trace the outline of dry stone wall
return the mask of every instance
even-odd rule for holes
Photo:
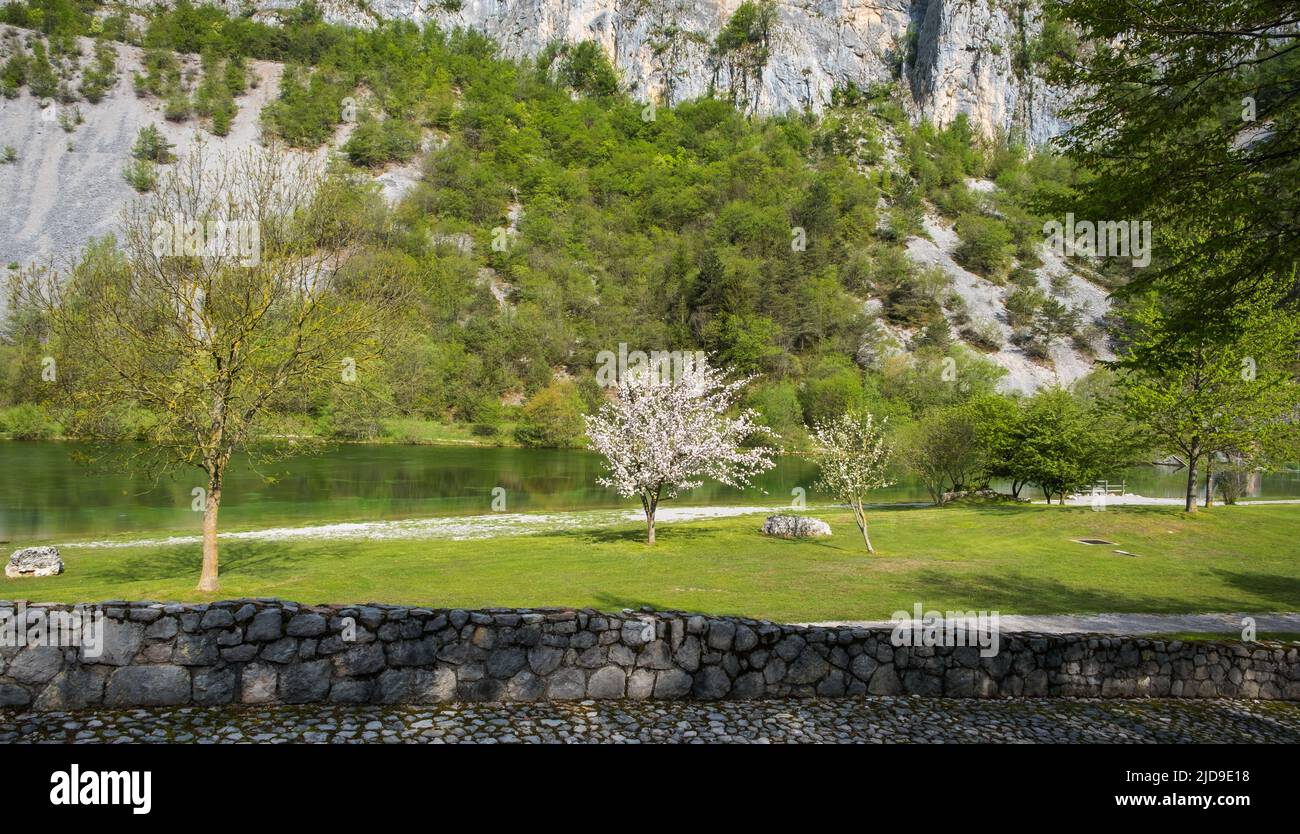
[[[1300,700],[1300,658],[1295,644],[1180,641],[1088,635],[1002,634],[998,654],[983,658],[976,647],[897,647],[886,629],[802,627],[740,618],[645,610],[610,614],[592,610],[548,609],[449,610],[379,605],[310,607],[272,599],[245,599],[203,605],[109,602],[96,607],[105,614],[102,651],[34,645],[0,647],[0,707],[48,710],[105,707],[298,703],[429,703],[449,701],[603,699],[737,699],[909,694],[954,697],[1216,697]],[[25,606],[0,601],[0,624],[70,611],[69,606]]]

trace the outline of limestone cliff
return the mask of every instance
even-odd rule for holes
[[[328,19],[365,25],[380,19],[431,20],[446,28],[466,27],[491,36],[510,57],[534,57],[552,43],[598,42],[634,96],[671,103],[715,92],[757,112],[768,114],[808,108],[820,113],[838,85],[870,85],[899,79],[910,95],[913,113],[945,125],[962,112],[985,135],[1016,131],[1032,144],[1042,143],[1065,127],[1055,115],[1061,97],[1030,72],[1016,69],[1014,56],[1039,33],[1038,0],[782,0],[759,48],[747,55],[717,53],[716,38],[743,0],[320,0]],[[262,0],[262,9],[294,5],[298,0]],[[224,0],[226,5],[238,8],[243,0]]]

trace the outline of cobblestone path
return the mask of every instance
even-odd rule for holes
[[[679,702],[592,701],[540,704],[452,704],[433,706],[319,706],[256,708],[183,708],[65,713],[0,713],[0,742],[360,743],[537,742],[691,743],[712,742],[862,742],[1024,743],[1043,742],[1300,742],[1300,703],[1229,700],[964,700],[904,697],[863,697],[813,701]]]

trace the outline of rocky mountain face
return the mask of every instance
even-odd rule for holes
[[[770,114],[808,108],[818,113],[830,103],[834,88],[903,80],[914,115],[945,125],[962,112],[985,135],[1016,131],[1035,146],[1058,134],[1065,126],[1056,116],[1062,96],[1029,73],[1017,73],[1013,55],[1040,32],[1036,3],[1011,0],[790,0],[775,5],[775,14],[760,43],[719,53],[716,39],[743,0],[414,0],[326,0],[321,5],[328,19],[364,25],[378,19],[432,20],[447,28],[464,27],[484,32],[512,57],[535,57],[550,44],[594,41],[600,44],[636,97],[672,103],[717,91],[756,113]],[[293,4],[294,0],[272,0],[262,8]]]

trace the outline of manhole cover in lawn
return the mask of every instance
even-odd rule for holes
[[[1089,539],[1077,539],[1071,541],[1087,545],[1111,545],[1116,544],[1115,542],[1099,539],[1087,538]]]

